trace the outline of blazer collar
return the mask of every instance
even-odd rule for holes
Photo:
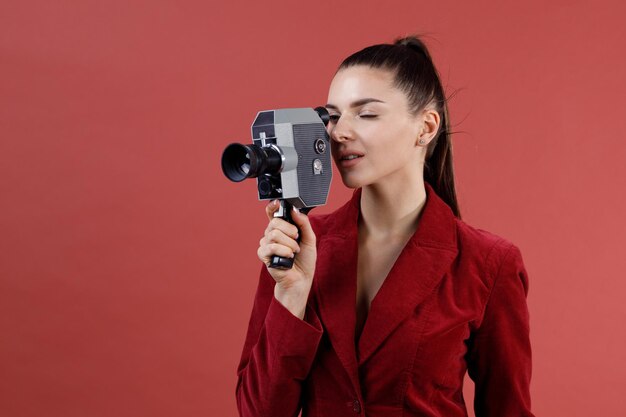
[[[403,249],[372,302],[368,316],[357,346],[355,346],[356,304],[356,281],[358,250],[358,220],[360,213],[361,188],[355,190],[351,199],[327,218],[327,223],[319,243],[318,258],[324,261],[318,262],[316,276],[320,313],[330,339],[340,359],[350,375],[355,387],[359,388],[358,367],[368,360],[375,351],[393,331],[434,289],[443,277],[457,254],[457,234],[455,217],[450,208],[434,191],[429,183],[425,182],[426,202],[416,231]]]

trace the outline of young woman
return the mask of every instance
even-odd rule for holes
[[[237,402],[241,416],[297,416],[302,408],[302,416],[467,416],[461,388],[466,371],[475,383],[474,409],[477,417],[531,416],[529,390],[531,371],[531,355],[526,297],[529,284],[519,249],[507,240],[462,222],[455,193],[448,114],[444,92],[428,50],[419,38],[407,37],[392,44],[370,46],[348,57],[340,66],[330,86],[327,108],[331,116],[328,129],[332,142],[332,155],[345,185],[355,190],[350,201],[331,214],[309,217],[294,211],[293,218],[298,227],[272,217],[279,204],[272,202],[266,208],[269,222],[257,254],[265,264],[273,254],[285,257],[297,254],[292,270],[280,270],[263,267],[238,371]]]

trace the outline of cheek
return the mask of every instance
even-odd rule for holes
[[[413,130],[399,124],[395,124],[390,123],[381,128],[371,132],[368,136],[371,146],[382,153],[392,153],[401,158],[410,154],[416,139],[414,137]]]

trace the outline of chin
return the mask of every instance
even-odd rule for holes
[[[350,176],[346,176],[342,175],[342,181],[343,183],[347,188],[354,189],[360,188],[368,184],[366,184],[361,180],[359,180],[355,178],[351,178]]]

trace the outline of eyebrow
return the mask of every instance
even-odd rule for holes
[[[383,101],[378,99],[372,98],[364,98],[355,101],[350,104],[351,108],[362,106],[369,103],[373,102],[382,103],[386,103]],[[338,107],[332,104],[329,103],[324,107],[329,108],[334,110],[338,110]]]

